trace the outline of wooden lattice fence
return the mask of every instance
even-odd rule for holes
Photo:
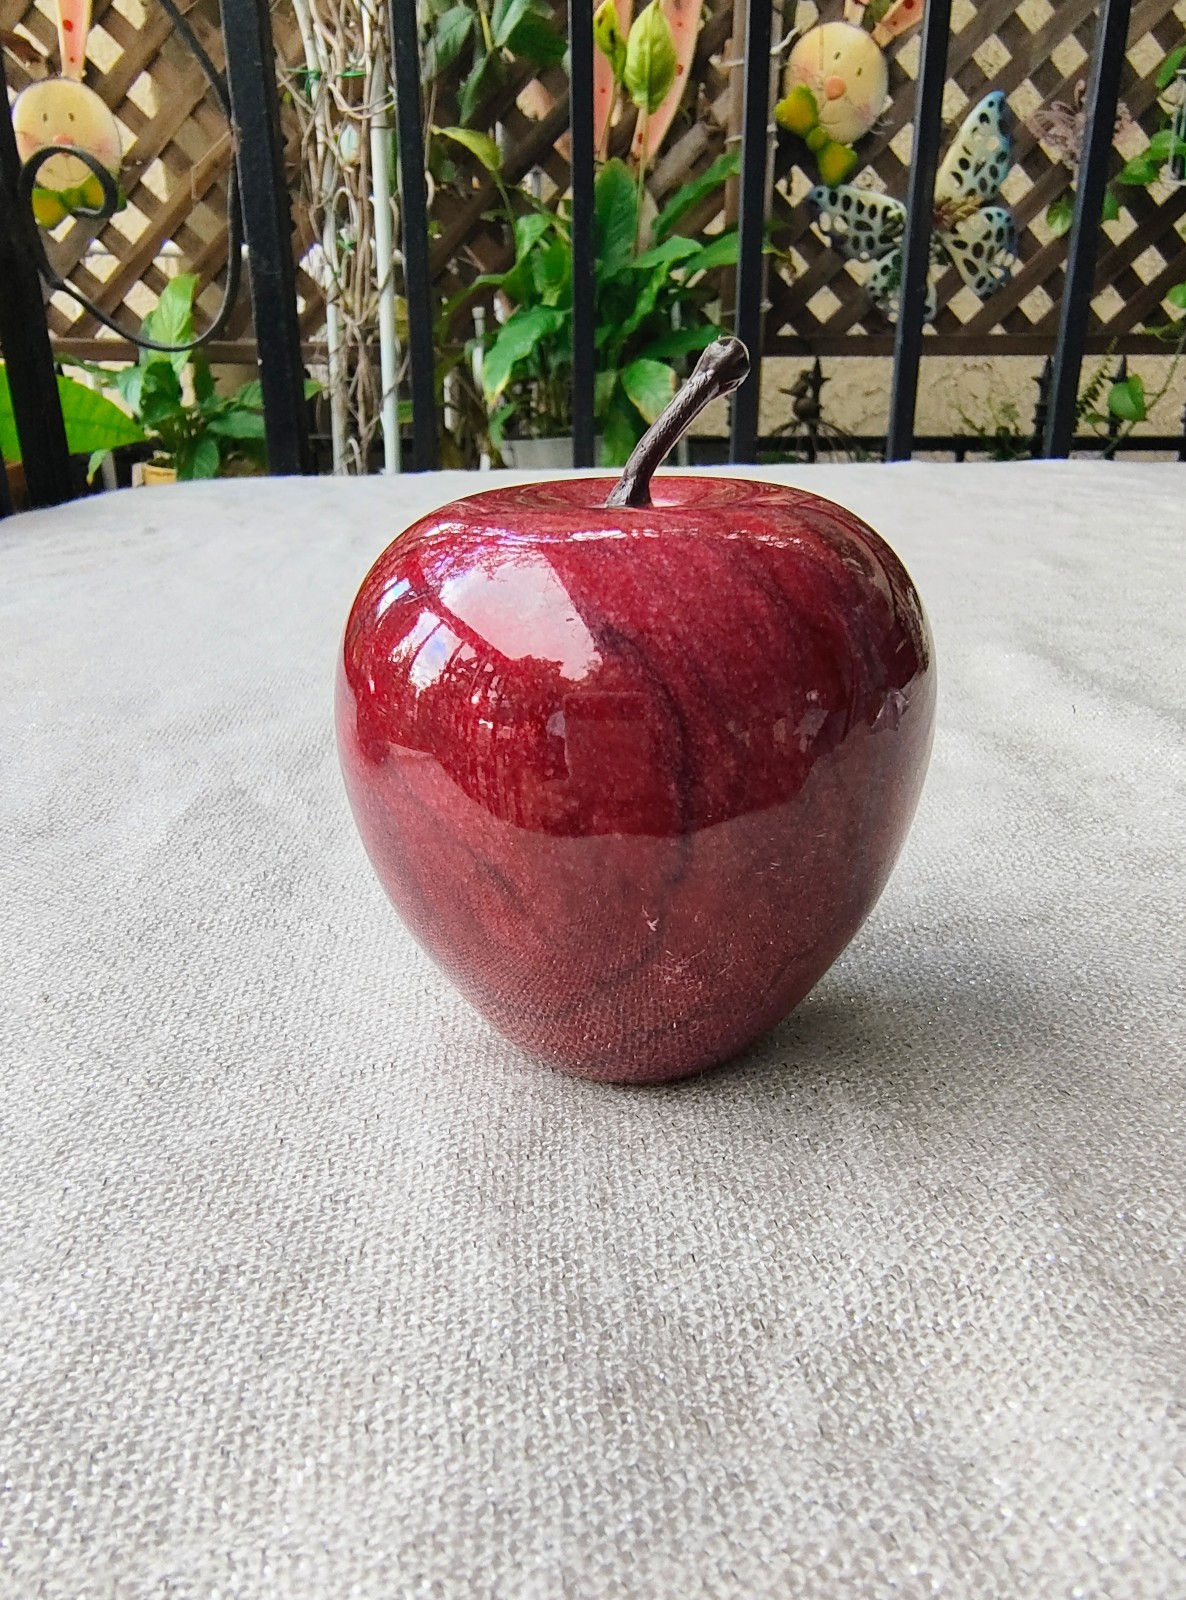
[[[1014,164],[1003,190],[1018,225],[1020,259],[1008,286],[981,303],[950,268],[938,283],[940,311],[926,348],[937,354],[1044,354],[1054,347],[1068,240],[1052,237],[1044,219],[1048,206],[1067,190],[1072,174],[1029,130],[1024,119],[1048,102],[1073,103],[1076,86],[1086,78],[1097,9],[1092,0],[1028,0],[1020,5],[999,0],[966,1],[955,8],[944,111],[950,134],[970,107],[992,89],[1005,91],[1013,114]],[[804,197],[813,180],[797,163],[799,149],[789,135],[779,141],[773,211],[779,244],[790,250],[792,273],[771,276],[766,350],[789,354],[889,353],[892,331],[860,287],[866,269],[844,265],[814,231]],[[1186,278],[1186,189],[1122,188],[1120,218],[1104,225],[1088,349],[1133,352],[1166,348],[1140,331],[1170,287]],[[1121,93],[1135,123],[1125,136],[1127,155],[1139,151],[1157,120],[1155,75],[1167,53],[1186,39],[1186,5],[1180,0],[1139,0],[1134,9]],[[882,129],[861,148],[868,165],[863,179],[902,199],[906,191],[917,40],[905,40],[891,60],[891,107]]]
[[[217,309],[227,261],[226,191],[232,156],[231,133],[204,74],[155,0],[95,0],[87,82],[117,114],[126,154],[122,178],[129,205],[98,230],[83,220],[68,221],[56,229],[48,246],[55,265],[107,313],[134,330],[153,305],[169,274],[185,270],[200,275],[199,309],[208,315]],[[13,91],[57,68],[57,41],[52,7],[23,0],[0,0],[0,26],[23,35],[44,58],[43,66],[7,54],[7,74]],[[113,349],[96,320],[65,294],[54,294],[49,309],[51,331],[60,354],[97,358]],[[217,68],[225,61],[216,0],[183,1],[181,8]],[[244,291],[213,354],[224,359],[249,359],[252,346],[250,299]],[[298,271],[302,329],[313,335],[324,321],[320,290],[308,273]],[[276,19],[276,50],[283,61],[300,60],[300,41],[290,9],[281,7]],[[301,256],[310,242],[298,208],[296,249]],[[290,165],[295,187],[300,179],[295,155]]]
[[[1047,226],[1046,210],[1071,185],[1072,173],[1029,129],[1025,119],[1050,102],[1072,103],[1087,74],[1097,8],[1092,0],[956,0],[944,110],[950,136],[972,105],[993,88],[1007,93],[1013,120],[1014,162],[1003,192],[1018,224],[1019,262],[1007,287],[981,302],[950,268],[938,281],[939,312],[926,347],[935,354],[1044,354],[1054,347],[1067,243]],[[866,268],[845,263],[814,229],[806,195],[816,179],[803,146],[789,134],[778,135],[773,163],[772,236],[782,255],[769,271],[765,352],[793,355],[889,354],[892,328],[862,288]],[[1186,278],[1186,189],[1121,189],[1120,216],[1104,225],[1088,349],[1132,353],[1166,348],[1142,330],[1170,287]],[[735,9],[730,0],[715,0],[706,9],[696,60],[682,115],[649,182],[657,202],[712,161],[737,134],[739,106]],[[539,167],[558,190],[566,182],[566,101],[563,77],[553,72],[540,80],[547,109],[540,116],[535,89],[527,112],[523,75],[484,109],[479,125],[501,137],[511,182]],[[489,217],[496,190],[475,168],[473,194],[438,196],[433,266],[444,294],[473,272],[499,270],[509,259],[505,231]],[[1137,0],[1121,92],[1133,119],[1115,161],[1139,151],[1159,121],[1155,76],[1166,54],[1186,39],[1185,0]],[[891,46],[891,104],[880,126],[860,148],[866,165],[854,181],[905,198],[919,42],[916,35]],[[453,112],[453,84],[436,86],[443,113]],[[692,227],[718,225],[711,208],[688,220]],[[626,149],[631,129],[619,129],[617,148]],[[824,1],[824,19],[841,9]]]
[[[136,325],[172,270],[196,270],[204,283],[203,309],[215,307],[226,264],[225,199],[231,152],[230,133],[202,74],[153,0],[96,0],[89,82],[115,110],[126,134],[128,207],[97,232],[83,222],[64,223],[53,240],[54,257],[99,304]],[[1068,188],[1072,174],[1027,128],[1024,118],[1051,100],[1071,101],[1087,70],[1097,7],[1092,0],[955,0],[945,115],[950,131],[989,88],[1005,90],[1015,116],[1014,164],[1003,193],[1019,224],[1020,260],[1010,285],[981,303],[950,269],[939,280],[939,315],[926,347],[937,354],[1042,354],[1054,345],[1067,240],[1050,236],[1046,207]],[[780,133],[775,149],[771,203],[772,237],[781,254],[770,262],[765,343],[768,354],[886,354],[893,331],[861,287],[865,269],[844,263],[815,231],[805,196],[815,178],[801,145]],[[1141,330],[1170,286],[1186,278],[1186,188],[1123,189],[1120,217],[1104,226],[1089,348],[1132,353],[1163,348]],[[648,181],[658,202],[718,156],[736,136],[740,118],[739,27],[745,8],[734,0],[708,0],[684,108]],[[545,194],[562,194],[567,182],[567,83],[562,69],[515,64],[503,86],[476,109],[469,126],[496,135],[503,154],[503,183],[535,182]],[[455,150],[461,179],[435,187],[431,268],[443,298],[477,274],[508,266],[510,245],[494,181],[477,160]],[[1166,53],[1186,39],[1186,0],[1136,0],[1121,94],[1135,121],[1117,158],[1137,152],[1158,120],[1155,74]],[[891,105],[879,129],[860,146],[866,165],[856,181],[905,197],[918,40],[908,37],[891,46]],[[0,24],[31,39],[52,68],[56,51],[52,12],[44,0],[0,0]],[[50,309],[52,332],[62,353],[96,355],[97,325],[75,303],[57,294]],[[427,86],[427,117],[439,125],[458,121],[459,76],[446,72]],[[224,59],[215,0],[195,0],[188,18],[217,65]],[[285,65],[301,62],[301,41],[288,0],[279,0],[273,13],[278,54]],[[325,321],[321,291],[309,272],[298,272],[302,331],[315,341]],[[244,294],[216,355],[232,356],[250,347],[250,306]],[[295,122],[290,153],[299,259],[315,241],[303,211]],[[711,202],[684,225],[712,229],[730,220],[736,197],[727,193],[725,214]],[[13,89],[42,71],[8,59]],[[614,147],[625,151],[632,129],[619,126]],[[822,15],[840,14],[840,0],[823,0]]]

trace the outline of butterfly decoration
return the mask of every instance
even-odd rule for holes
[[[1011,144],[1007,128],[1008,110],[1004,94],[995,90],[978,103],[965,119],[939,171],[935,186],[931,261],[941,267],[949,260],[976,295],[983,299],[1006,283],[1017,258],[1016,229],[1011,213],[996,201],[1011,162]],[[823,236],[848,260],[875,263],[865,284],[869,294],[893,322],[898,311],[907,210],[903,202],[881,193],[848,185],[831,188],[820,185],[808,196],[819,212],[815,223]],[[938,306],[934,282],[928,282],[926,321],[933,321]]]
[[[19,157],[32,173],[31,203],[37,222],[50,228],[72,215],[96,217],[110,213],[111,201],[123,203],[116,184],[122,158],[121,135],[116,119],[101,98],[83,83],[87,40],[91,19],[91,0],[56,0],[61,76],[34,81],[21,92],[12,106],[12,123]]]

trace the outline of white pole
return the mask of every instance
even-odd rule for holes
[[[391,123],[383,56],[371,50],[371,16],[368,4],[363,7],[364,55],[374,63],[371,79],[370,128],[375,257],[379,278],[379,333],[382,394],[381,408],[385,473],[398,473],[401,469],[398,406],[398,369],[399,365],[390,174]]]
[[[322,237],[328,376],[331,419],[332,464],[335,475],[345,472],[348,434],[347,410],[342,378],[342,323],[338,295],[338,255],[335,200],[332,196],[328,202]],[[319,47],[307,0],[294,0],[294,7],[302,37],[306,66],[313,78],[314,120],[321,183],[336,163],[324,123],[317,110],[316,96],[324,96],[329,64]]]

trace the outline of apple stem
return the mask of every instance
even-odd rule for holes
[[[652,476],[692,422],[710,402],[730,393],[744,381],[750,371],[750,358],[745,344],[735,337],[722,337],[704,349],[693,372],[633,451],[618,481],[605,502],[606,507],[646,508],[652,504],[650,489]]]

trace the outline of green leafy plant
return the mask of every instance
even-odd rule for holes
[[[1010,400],[1002,400],[995,396],[988,396],[985,402],[987,417],[975,417],[960,407],[959,414],[966,431],[979,440],[989,460],[1000,462],[1027,459],[1033,455],[1033,433],[1023,425],[1017,404]]]
[[[429,82],[456,68],[462,76],[457,95],[457,114],[462,125],[469,123],[482,103],[507,81],[509,64],[521,58],[542,66],[556,65],[565,57],[565,40],[555,26],[551,9],[543,0],[448,0],[428,0],[424,38],[424,73]]]
[[[1177,156],[1186,156],[1186,143],[1174,130],[1174,104],[1169,98],[1179,70],[1186,58],[1186,43],[1167,54],[1156,74],[1158,126],[1151,135],[1145,149],[1128,160],[1106,189],[1101,212],[1101,222],[1114,222],[1120,217],[1120,202],[1113,186],[1148,188],[1160,179],[1167,165]],[[1046,222],[1055,238],[1065,235],[1072,226],[1074,210],[1073,189],[1055,198],[1046,211]],[[1077,170],[1082,130],[1078,126],[1072,135],[1064,131],[1056,142],[1063,153],[1063,159]],[[1124,119],[1128,125],[1132,120],[1125,110]]]
[[[1078,416],[1108,440],[1109,452],[1140,423],[1144,422],[1169,388],[1186,345],[1186,317],[1173,316],[1173,311],[1186,311],[1186,281],[1173,286],[1160,302],[1168,314],[1148,321],[1144,330],[1174,346],[1174,358],[1163,386],[1150,398],[1140,375],[1130,375],[1107,383],[1101,372],[1096,373],[1079,401]],[[1153,131],[1144,150],[1128,160],[1106,190],[1100,222],[1116,221],[1120,214],[1120,204],[1114,187],[1147,189],[1162,179],[1166,167],[1177,158],[1186,157],[1186,141],[1180,135],[1180,122],[1175,116],[1176,106],[1169,96],[1186,58],[1186,43],[1168,53],[1155,75],[1159,126]],[[1055,238],[1066,234],[1072,226],[1074,211],[1073,191],[1068,191],[1049,205],[1045,220]]]
[[[719,330],[712,270],[737,263],[737,236],[733,230],[699,241],[677,233],[675,224],[737,169],[736,156],[727,155],[673,197],[654,220],[646,246],[640,248],[640,196],[632,173],[619,159],[604,164],[595,185],[596,236],[595,345],[597,364],[595,408],[603,465],[620,465],[672,396],[678,380],[677,362],[709,345]],[[490,438],[496,449],[509,437],[544,437],[566,434],[571,428],[572,254],[570,211],[537,207],[514,220],[515,263],[508,271],[478,279],[467,294],[484,284],[495,287],[510,313],[483,341],[482,386],[491,417]]]
[[[105,395],[74,379],[59,375],[57,382],[69,450],[72,455],[104,454],[118,447],[143,441],[144,434],[137,422]],[[0,361],[0,456],[10,463],[20,463],[21,453],[5,365]]]
[[[199,349],[170,354],[142,349],[138,363],[114,372],[104,367],[89,367],[119,394],[141,429],[139,436],[155,446],[154,462],[174,468],[180,480],[211,478],[225,474],[266,470],[265,428],[262,393],[258,381],[249,383],[230,396],[218,395],[208,357]],[[143,336],[164,344],[186,344],[194,338],[194,298],[198,279],[193,274],[184,274],[170,280],[153,311],[142,321]],[[90,462],[92,475],[107,450],[97,446]],[[306,383],[306,395],[316,394],[319,386],[311,380]]]

